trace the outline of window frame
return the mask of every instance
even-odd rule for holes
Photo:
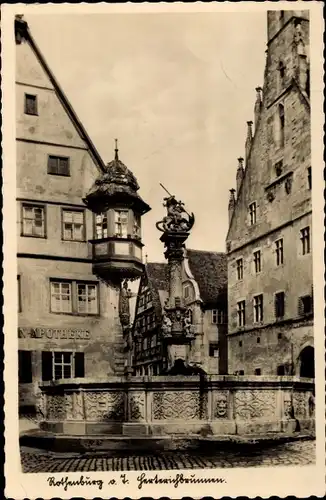
[[[58,351],[54,350],[56,351],[52,351],[52,380],[58,380],[76,378],[73,376],[75,372],[75,353],[71,351]],[[65,375],[64,374],[64,367],[69,365],[70,369],[70,377],[65,377],[65,376],[57,378],[55,369],[56,369],[56,365],[61,367],[61,374]],[[66,353],[70,355],[70,361],[71,362],[67,363],[63,361],[63,357]],[[55,355],[61,355],[62,361],[61,359],[61,363],[56,362],[55,359]]]
[[[256,224],[257,220],[257,203],[258,202],[254,201],[250,203],[248,207],[249,217],[249,222],[250,226],[254,226]]]
[[[279,102],[278,107],[278,111],[279,131],[279,146],[280,148],[284,148],[285,142],[285,111],[284,104]]]
[[[50,288],[50,308],[49,312],[52,314],[66,315],[82,317],[98,317],[101,315],[100,306],[100,283],[96,281],[75,280],[71,279],[61,278],[55,278],[49,278]],[[53,310],[52,293],[52,283],[66,284],[70,284],[70,295],[71,309],[69,312],[61,311],[57,311]],[[78,307],[79,302],[78,297],[78,285],[95,286],[96,290],[96,312],[93,313],[89,312],[79,312]]]
[[[310,226],[306,226],[300,230],[301,249],[301,254],[302,256],[311,254],[311,235]]]
[[[253,297],[253,323],[258,324],[263,322],[264,320],[264,314],[263,310],[264,306],[263,294],[258,294],[254,296]]]
[[[242,281],[243,279],[243,274],[244,266],[243,257],[239,257],[241,258],[236,259],[236,265],[237,279],[238,281]],[[240,263],[241,263],[241,265],[237,265]]]
[[[274,293],[274,303],[275,319],[278,320],[283,319],[285,315],[285,292],[283,291],[279,291]],[[283,310],[281,307],[283,314],[278,314],[277,300],[281,295],[283,298]]]
[[[70,166],[70,157],[60,155],[48,154],[47,165],[47,174],[62,177],[71,177]],[[68,173],[60,173],[59,170],[59,164],[60,160],[67,160]],[[50,166],[50,162],[51,158],[53,161],[53,159],[57,160],[57,172],[50,172],[49,170]]]
[[[93,231],[94,239],[97,240],[102,240],[108,238],[109,234],[109,220],[108,213],[106,212],[102,212],[104,213],[94,214],[93,221],[93,226],[94,230]],[[97,217],[101,217],[101,235],[99,238],[97,235],[97,227],[99,226],[97,223]],[[103,226],[103,223],[104,219],[106,222],[106,235],[102,235],[104,234]]]
[[[85,209],[81,208],[80,209],[76,208],[61,207],[61,237],[62,241],[73,242],[85,242],[86,240],[86,224]],[[66,239],[64,236],[64,225],[65,223],[64,218],[64,214],[65,212],[76,213],[82,213],[82,239]],[[74,222],[71,222],[72,226],[74,226]]]
[[[36,95],[28,93],[24,93],[24,114],[31,116],[38,116],[38,97],[36,93]],[[34,112],[29,112],[28,109],[27,102],[28,98],[33,98],[34,100],[34,104],[33,102],[34,108]]]
[[[120,208],[122,209],[116,208],[114,210],[114,235],[115,237],[125,239],[123,238],[128,238],[129,231],[130,213],[128,209]],[[123,213],[124,213],[127,215],[126,220],[126,222],[121,222],[121,215],[117,215]],[[121,230],[118,232],[116,231],[117,225],[119,225]],[[124,235],[122,230],[124,226],[126,230],[126,234]],[[118,216],[118,221],[117,219]]]
[[[312,169],[310,165],[308,168],[307,166],[307,175],[308,185],[308,189],[311,190],[312,188]]]
[[[262,270],[262,254],[261,249],[258,249],[253,252],[253,256],[254,270],[255,274],[260,274]]]
[[[237,302],[237,324],[239,328],[241,328],[245,327],[246,323],[246,301],[247,300],[243,299]]]
[[[46,206],[47,205],[38,203],[22,202],[21,205],[21,236],[24,237],[38,238],[45,239],[47,238],[47,213]],[[35,221],[35,219],[26,219],[24,216],[24,209],[28,207],[30,207],[34,209],[42,209],[43,211],[43,235],[31,234],[26,234],[24,231],[24,221],[27,220],[31,220]]]
[[[219,358],[219,352],[220,349],[219,342],[209,342],[209,353],[208,353],[210,358],[215,358],[213,359]],[[216,357],[215,352],[217,352],[218,354]],[[210,353],[214,352],[213,353],[213,354]]]
[[[283,265],[284,263],[284,241],[283,237],[282,237],[274,241],[275,246],[276,264],[277,267],[279,267]]]

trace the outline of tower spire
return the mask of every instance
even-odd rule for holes
[[[118,139],[115,139],[115,160],[119,160],[118,151],[119,151],[118,148]]]

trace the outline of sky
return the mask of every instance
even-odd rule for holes
[[[266,12],[237,12],[173,13],[29,15],[25,17],[36,42],[103,159],[107,163],[114,158],[114,137],[119,139],[119,157],[135,175],[140,186],[140,195],[153,209],[142,218],[142,236],[148,261],[164,262],[163,245],[159,240],[160,234],[154,224],[166,215],[162,204],[165,194],[160,183],[185,204],[187,210],[195,213],[195,224],[187,243],[188,248],[217,251],[225,251],[225,242],[228,226],[228,211],[229,189],[234,188],[238,156],[243,156],[247,121],[252,119],[256,87],[263,84],[266,43]]]

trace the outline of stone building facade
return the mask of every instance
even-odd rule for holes
[[[266,63],[263,88],[258,87],[254,112],[254,132],[252,121],[248,122],[248,129],[245,147],[245,159],[240,157],[236,177],[236,190],[231,190],[229,206],[229,228],[226,240],[228,267],[228,296],[229,326],[228,342],[229,360],[229,373],[245,375],[275,375],[294,374],[309,377],[314,376],[312,241],[311,162],[309,74],[309,21],[307,11],[272,11],[267,13],[268,35]]]
[[[208,252],[188,249],[185,253],[185,257],[182,272],[183,294],[185,305],[188,309],[189,318],[194,326],[195,338],[192,342],[190,359],[193,364],[200,367],[208,374],[227,374],[227,306],[226,257],[224,253]],[[137,298],[133,331],[133,366],[135,375],[158,375],[164,373],[167,366],[167,353],[161,336],[162,314],[164,304],[169,294],[169,282],[168,263],[146,263],[144,275],[141,279]]]
[[[97,217],[85,205],[83,200],[98,177],[107,174],[109,168],[103,162],[43,57],[33,38],[25,21],[18,16],[15,21],[16,57],[17,223],[17,246],[18,268],[17,272],[19,359],[19,406],[29,411],[34,408],[40,382],[65,378],[105,378],[111,374],[123,374],[125,365],[124,342],[119,313],[119,299],[121,283],[117,280],[107,280],[94,270],[94,240],[117,249],[119,244],[132,248],[130,241],[137,241],[137,256],[129,257],[124,249],[117,258],[118,266],[127,268],[132,260],[141,269],[140,219],[134,220],[123,206],[98,223]],[[109,164],[111,171],[126,173],[129,180],[131,174],[117,158]],[[111,226],[113,232],[121,231],[119,243],[107,242]],[[138,240],[129,237],[136,226]]]

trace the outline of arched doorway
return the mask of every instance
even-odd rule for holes
[[[314,354],[314,348],[311,346],[307,346],[301,351],[300,356],[300,377],[313,378],[315,377]]]

